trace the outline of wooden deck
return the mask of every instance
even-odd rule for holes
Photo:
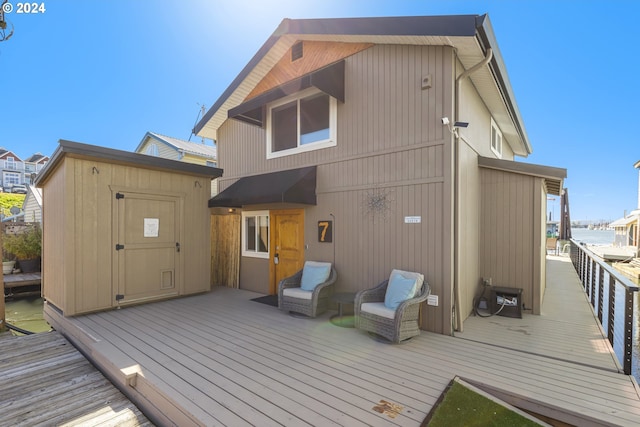
[[[148,426],[152,425],[143,414],[70,344],[63,336],[56,332],[50,332],[21,337],[4,334],[0,339],[0,426],[18,426],[22,425],[73,426],[89,425],[96,426]]]
[[[4,292],[5,298],[35,296],[41,296],[41,290],[39,288],[41,284],[41,272],[35,273],[20,273],[3,275],[4,287],[5,291]]]
[[[450,380],[457,375],[517,405],[575,425],[640,425],[640,396],[634,378],[621,374],[606,342],[602,341],[593,317],[569,309],[556,298],[571,298],[570,307],[588,304],[583,296],[574,292],[578,285],[568,262],[551,258],[548,270],[550,281],[542,316],[527,316],[523,319],[495,318],[466,320],[464,334],[450,337],[425,332],[406,343],[394,346],[378,342],[361,332],[331,325],[328,312],[317,319],[297,319],[266,305],[250,301],[257,293],[218,287],[208,294],[64,319],[54,308],[45,305],[45,317],[59,330],[63,331],[158,424],[196,425],[263,426],[290,425],[419,426]],[[384,411],[384,401],[401,406],[399,413]]]

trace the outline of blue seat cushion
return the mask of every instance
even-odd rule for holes
[[[404,301],[414,297],[416,292],[416,284],[417,282],[415,278],[407,278],[399,274],[392,275],[387,287],[384,303],[386,307],[394,310]]]
[[[324,263],[308,261],[304,264],[300,287],[303,290],[312,291],[319,285],[327,281],[331,272],[331,263]]]

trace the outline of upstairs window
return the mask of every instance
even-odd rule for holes
[[[295,95],[282,99],[267,106],[267,158],[273,158],[329,147],[336,145],[336,130],[337,104],[336,99],[324,93],[312,88]]]
[[[494,120],[492,118],[491,123],[491,149],[498,158],[502,158],[502,134]]]

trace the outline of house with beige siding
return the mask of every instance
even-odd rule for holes
[[[278,281],[299,269],[305,260],[333,262],[339,274],[335,290],[353,292],[375,286],[395,268],[423,273],[435,297],[422,307],[422,329],[447,334],[463,327],[463,321],[472,313],[474,298],[481,292],[483,280],[490,279],[494,285],[523,289],[522,301],[527,312],[538,314],[545,287],[545,218],[547,194],[561,194],[565,169],[515,162],[515,157],[526,157],[533,152],[488,15],[284,20],[194,128],[195,134],[216,140],[219,167],[225,170],[216,195],[209,202],[215,228],[237,231],[212,243],[214,281],[266,294],[275,294]]]
[[[27,189],[27,193],[25,199],[23,203],[22,209],[24,213],[24,220],[27,222],[42,222],[42,190],[33,185],[28,185]]]
[[[136,148],[134,152],[163,158],[208,166],[216,167],[216,147],[202,143],[197,143],[183,140],[167,136],[152,132],[147,132]]]

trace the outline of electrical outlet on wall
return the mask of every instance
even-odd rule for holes
[[[438,306],[439,304],[439,302],[438,295],[429,295],[427,299],[427,305],[434,306]]]

